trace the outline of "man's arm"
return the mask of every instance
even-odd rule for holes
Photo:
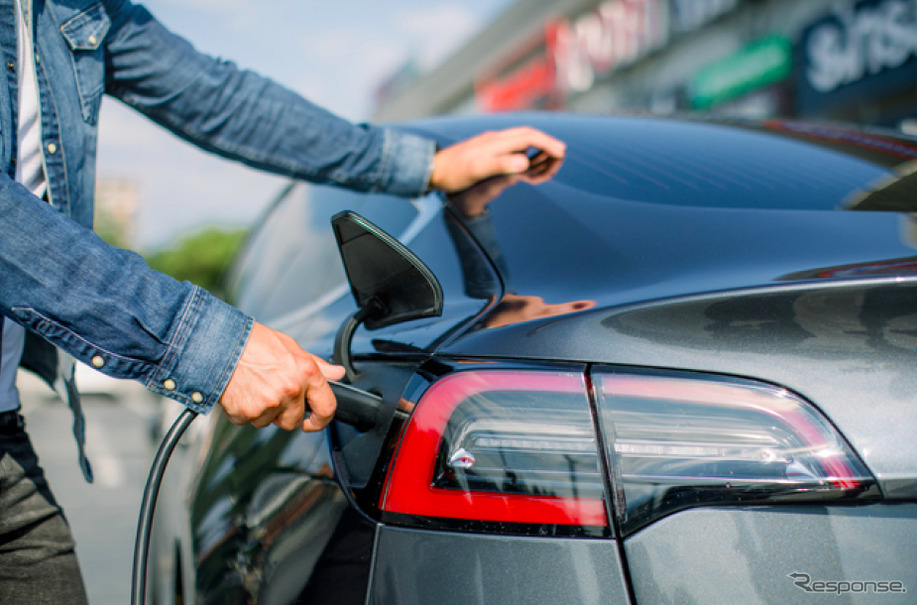
[[[112,24],[103,44],[106,52],[106,91],[189,142],[214,153],[265,171],[322,184],[333,184],[359,191],[378,191],[396,195],[412,196],[421,194],[427,186],[435,147],[432,140],[366,124],[353,124],[316,105],[278,83],[229,62],[196,51],[189,42],[167,30],[144,7],[121,0],[104,1]]]
[[[232,421],[264,426],[272,422],[287,429],[302,425],[304,430],[316,430],[325,427],[334,410],[334,398],[325,380],[342,378],[343,370],[306,353],[289,337],[262,326],[200,288],[149,269],[137,254],[110,246],[39,199],[4,174],[0,177],[0,311],[86,364],[114,377],[138,380],[149,389],[176,400],[197,411],[206,412],[219,401]],[[313,410],[313,415],[303,424],[305,406]]]
[[[142,7],[123,0],[105,0],[113,24],[106,38],[106,91],[187,140],[204,149],[266,171],[323,184],[332,184],[360,191],[377,191],[395,195],[416,196],[431,188],[449,192],[460,190],[491,176],[524,172],[529,168],[528,150],[539,149],[555,163],[564,157],[564,143],[531,128],[515,128],[481,135],[435,152],[435,143],[419,136],[366,124],[352,124],[269,79],[198,52],[187,41],[167,30]]]
[[[180,283],[168,276],[151,270],[139,255],[107,245],[96,236],[34,196],[6,175],[0,175],[0,292],[0,311],[86,364],[91,365],[112,376],[142,381],[151,390],[167,395],[199,411],[205,411],[218,400],[247,341],[252,319],[190,283]]]

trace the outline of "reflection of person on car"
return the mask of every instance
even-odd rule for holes
[[[485,315],[479,323],[481,327],[498,327],[531,320],[587,310],[597,303],[593,300],[582,300],[559,303],[546,303],[541,296],[514,294],[509,283],[509,271],[497,240],[488,205],[507,188],[520,182],[536,185],[543,183],[553,177],[562,163],[539,154],[532,159],[532,167],[524,173],[494,177],[448,197],[449,206],[460,219],[461,225],[447,216],[447,226],[460,259],[466,295],[476,298],[490,299],[497,302]],[[495,275],[489,263],[477,250],[479,245],[489,256],[499,275]],[[462,232],[463,226],[474,237],[474,243]],[[506,292],[498,302],[501,290]]]
[[[546,303],[541,297],[529,295],[525,296],[507,293],[494,308],[490,310],[480,322],[481,326],[487,328],[504,326],[531,320],[562,315],[589,309],[595,306],[596,300],[580,300],[561,303]]]

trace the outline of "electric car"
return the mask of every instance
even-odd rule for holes
[[[297,184],[281,192],[235,264],[230,281],[233,302],[262,322],[293,335],[305,349],[346,365],[348,376],[337,389],[341,419],[320,434],[233,426],[216,410],[196,423],[170,465],[157,511],[151,587],[160,603],[364,603],[399,604],[670,603],[913,602],[917,583],[917,140],[887,132],[778,120],[752,122],[531,113],[430,119],[398,126],[447,144],[483,132],[526,123],[566,141],[569,154],[553,178],[498,178],[455,195],[404,199]]]

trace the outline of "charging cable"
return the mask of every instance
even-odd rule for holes
[[[174,449],[188,427],[199,414],[187,407],[173,424],[163,439],[153,460],[142,498],[134,549],[132,584],[131,605],[143,605],[146,601],[146,585],[150,538],[152,529],[153,516],[163,475],[166,467]],[[370,430],[379,420],[382,403],[381,397],[358,388],[338,382],[329,382],[337,401],[336,420],[352,425],[362,431]]]
[[[142,498],[134,549],[131,600],[131,605],[140,605],[146,603],[146,581],[150,539],[154,511],[163,475],[167,464],[175,447],[188,427],[199,414],[187,407],[173,424],[162,441],[152,463]]]

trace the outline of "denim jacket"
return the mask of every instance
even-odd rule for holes
[[[98,117],[102,94],[112,95],[198,147],[276,174],[360,190],[415,196],[426,188],[434,147],[432,141],[366,125],[354,125],[336,117],[277,84],[227,62],[205,56],[157,22],[147,10],[126,0],[32,0],[31,15],[40,101],[42,143],[50,204],[35,198],[15,181],[17,102],[15,1],[0,0],[0,49],[6,85],[0,87],[0,269],[0,311],[42,338],[30,338],[23,361],[51,381],[53,347],[112,376],[142,381],[148,389],[174,399],[201,413],[210,409],[224,390],[249,335],[252,319],[190,283],[182,283],[150,270],[137,254],[108,246],[91,233]],[[82,423],[70,368],[63,383],[75,408],[84,474],[91,475],[82,453]]]

